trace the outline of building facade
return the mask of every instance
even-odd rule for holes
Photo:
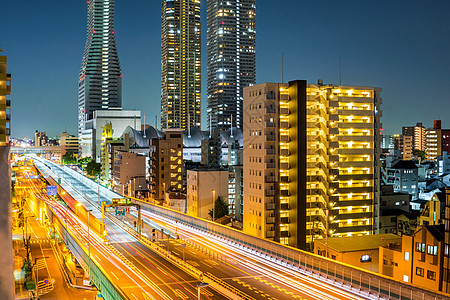
[[[6,242],[0,244],[0,254],[2,258],[0,265],[0,299],[15,299],[14,294],[14,278],[13,273],[14,269],[13,252],[12,234],[12,211],[11,188],[10,146],[9,141],[11,127],[10,126],[11,114],[10,110],[11,106],[11,102],[7,97],[11,92],[11,74],[7,74],[7,56],[0,54],[0,191],[0,205],[2,208],[2,213],[0,217],[0,228],[2,228],[2,236]]]
[[[426,130],[422,123],[418,123],[414,126],[408,126],[402,127],[402,135],[405,136],[411,136],[412,138],[412,142],[413,150],[425,151],[426,139]]]
[[[185,129],[196,126],[200,127],[201,119],[201,31],[200,8],[200,0],[162,0],[162,37],[161,96],[161,128],[178,128]]]
[[[405,135],[394,135],[394,149],[400,151],[401,159],[404,160],[411,160],[413,155],[413,136]]]
[[[181,130],[175,129],[165,129],[163,138],[152,138],[150,142],[150,162],[149,160],[150,167],[149,171],[150,175],[150,191],[151,195],[155,200],[162,201],[164,200],[166,191],[170,189],[181,191],[183,187],[183,134]]]
[[[380,146],[380,109],[381,101],[379,88],[324,85],[320,82],[316,85],[311,84],[307,85],[305,81],[293,81],[288,84],[271,83],[261,84],[244,89],[244,218],[243,223],[244,231],[259,237],[274,239],[288,245],[311,250],[315,238],[359,235],[367,235],[377,231],[378,208],[380,168],[379,164]]]
[[[134,191],[129,191],[134,188],[130,184],[133,178],[143,178],[145,183],[146,167],[146,160],[145,156],[118,150],[114,151],[114,170],[112,184],[112,188],[114,192],[124,195],[134,195]]]
[[[227,129],[233,126],[241,128],[243,123],[242,114],[243,88],[255,84],[255,38],[256,34],[255,17],[255,0],[231,0],[227,1],[215,0],[207,0],[207,83],[208,117],[209,127],[220,129]]]
[[[193,216],[211,220],[212,219],[209,215],[209,211],[213,209],[213,204],[218,197],[220,197],[226,202],[228,202],[228,170],[216,168],[203,168],[199,169],[187,170],[187,196],[186,200],[187,204],[187,214]]]
[[[91,157],[99,163],[101,158],[102,138],[103,128],[109,123],[111,126],[111,139],[119,139],[128,126],[137,129],[141,127],[141,111],[132,111],[117,109],[111,109],[109,110],[98,110],[94,111],[92,119],[85,122],[85,128],[82,132],[80,138],[80,153],[81,157]]]
[[[86,128],[85,123],[94,118],[94,111],[99,110],[105,110],[122,107],[122,78],[115,38],[114,23],[114,0],[87,0],[87,33],[86,44],[79,76],[78,97],[78,134],[81,144],[82,133]]]

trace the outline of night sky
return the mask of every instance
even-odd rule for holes
[[[284,52],[285,80],[305,79],[314,84],[320,77],[326,83],[339,84],[339,56],[342,62],[342,84],[382,87],[384,132],[388,134],[400,132],[402,127],[420,122],[430,128],[434,119],[441,118],[443,127],[450,127],[450,92],[450,0],[419,1],[411,0],[321,0],[257,0],[257,72],[257,83],[281,81],[281,53]],[[86,0],[5,0],[0,13],[1,24],[0,46],[8,57],[8,73],[12,73],[12,137],[31,137],[36,129],[47,132],[49,136],[55,136],[66,129],[71,134],[77,134],[77,96],[78,76],[86,38]],[[155,116],[160,114],[160,68],[161,0],[116,0],[115,29],[123,76],[123,109],[140,109],[147,115],[147,123],[154,124]],[[202,124],[206,128],[206,54],[203,48]],[[203,0],[202,44],[206,47],[206,0]]]

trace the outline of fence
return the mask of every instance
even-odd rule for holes
[[[414,300],[418,299],[427,300],[440,300],[449,299],[448,295],[419,288],[407,283],[397,281],[385,276],[358,268],[304,251],[267,240],[261,239],[231,228],[202,219],[186,215],[177,211],[141,201],[137,199],[132,199],[133,202],[140,204],[142,208],[155,214],[191,227],[195,230],[199,230],[205,233],[227,242],[236,247],[259,256],[272,262],[327,281],[337,286],[358,291],[366,295],[373,295],[382,298],[408,300]]]

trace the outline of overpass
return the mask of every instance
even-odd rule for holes
[[[407,283],[396,281],[389,277],[350,266],[342,263],[270,241],[258,238],[230,228],[205,220],[189,216],[179,212],[152,204],[138,199],[130,199],[135,203],[141,205],[141,210],[147,223],[153,222],[168,230],[176,232],[186,243],[204,251],[223,257],[230,265],[237,262],[236,266],[257,280],[262,277],[275,281],[280,289],[307,294],[305,296],[318,295],[312,299],[400,299],[404,300],[421,299],[432,299],[439,300],[448,299],[448,295],[419,288]],[[69,182],[80,184],[86,196],[97,200],[110,202],[112,198],[122,197],[88,179],[74,170],[45,161],[48,167],[57,171],[57,176],[62,179],[62,185]]]

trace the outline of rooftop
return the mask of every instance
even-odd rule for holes
[[[400,236],[393,234],[379,234],[377,235],[354,236],[352,237],[344,237],[328,238],[328,248],[332,249],[339,252],[349,252],[369,250],[377,249],[382,246],[388,243],[401,243],[402,239]],[[315,240],[319,243],[325,244],[325,238],[320,240]]]

